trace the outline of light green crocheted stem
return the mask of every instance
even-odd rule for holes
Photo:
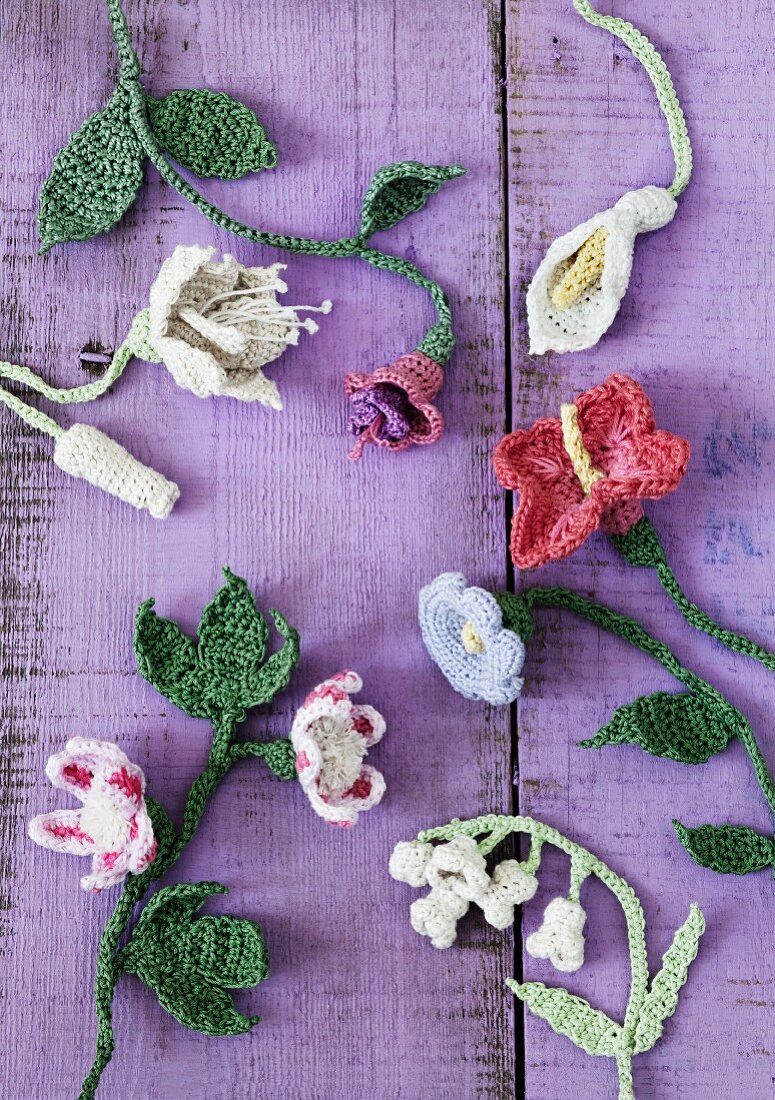
[[[0,400],[27,424],[57,439],[64,434],[64,429],[52,419],[41,412],[29,406],[19,398],[0,386]],[[0,375],[2,375],[4,367],[12,365],[0,363]]]
[[[596,12],[587,0],[573,0],[576,11],[589,23],[604,29],[621,40],[644,67],[655,89],[659,104],[667,123],[669,136],[675,162],[675,176],[668,190],[675,197],[679,196],[688,184],[692,169],[692,149],[685,118],[679,102],[671,76],[661,56],[646,37],[628,21]]]

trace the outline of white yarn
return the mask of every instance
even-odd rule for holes
[[[427,867],[433,851],[432,845],[415,840],[406,842],[399,842],[394,849],[389,862],[389,874],[396,880],[417,888],[427,885]]]
[[[586,915],[581,905],[566,898],[556,898],[546,907],[541,928],[526,939],[525,946],[528,954],[537,959],[549,959],[554,967],[560,972],[576,972],[584,963],[584,940],[583,931]]]
[[[89,425],[75,424],[57,438],[54,451],[54,461],[64,471],[104,490],[139,509],[147,509],[154,518],[163,519],[168,516],[180,494],[178,486],[136,459],[119,444],[97,429]]]
[[[516,860],[506,860],[496,866],[489,885],[480,898],[475,899],[482,909],[486,920],[490,925],[498,929],[505,929],[513,923],[515,906],[530,900],[536,893],[538,886],[536,877],[526,872]]]
[[[553,242],[536,272],[527,293],[527,310],[531,354],[540,354],[549,350],[561,352],[582,350],[595,345],[613,322],[630,280],[635,240],[639,233],[661,228],[671,221],[677,209],[676,201],[667,190],[656,186],[647,186],[627,193],[611,208],[598,214]],[[599,285],[592,287],[567,309],[560,309],[551,302],[551,292],[565,273],[566,264],[594,232],[602,226],[608,231],[603,272]]]
[[[433,946],[440,949],[448,948],[453,944],[457,936],[457,922],[468,912],[469,902],[451,890],[441,887],[432,890],[428,895],[413,902],[410,908],[410,918],[413,929],[421,935],[430,937]]]

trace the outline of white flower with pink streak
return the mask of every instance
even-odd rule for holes
[[[382,738],[386,725],[383,717],[371,706],[353,704],[349,696],[360,691],[363,685],[360,677],[352,671],[345,671],[325,681],[312,691],[296,714],[289,738],[296,752],[296,768],[299,780],[315,812],[332,824],[348,828],[356,823],[360,812],[370,809],[379,803],[385,791],[385,781],[380,772],[363,762],[369,748]]]
[[[111,743],[77,737],[68,741],[65,750],[49,757],[45,771],[53,786],[68,791],[82,803],[82,808],[52,811],[32,818],[28,827],[30,838],[38,844],[55,851],[92,857],[92,873],[80,879],[83,890],[98,892],[122,882],[128,874],[139,874],[153,861],[157,847],[151,821],[144,802],[145,778],[141,769],[130,761],[118,747]]]

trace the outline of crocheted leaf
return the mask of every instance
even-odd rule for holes
[[[508,978],[507,984],[514,994],[528,1006],[533,1013],[547,1021],[555,1032],[565,1036],[590,1055],[616,1056],[621,1047],[621,1027],[604,1013],[595,1009],[584,999],[571,994],[565,989],[558,987],[552,988],[536,982],[520,983]]]
[[[229,697],[242,704],[247,692],[245,685],[256,673],[264,658],[268,636],[268,628],[244,579],[235,576],[227,567],[223,571],[226,581],[203,611],[198,630],[199,645],[198,650],[200,662],[208,675],[209,686],[219,698]]]
[[[118,222],[133,203],[143,181],[144,152],[132,125],[129,114],[129,96],[125,89],[119,87],[104,110],[91,116],[56,156],[52,170],[41,191],[38,220],[41,254],[56,244],[73,240],[84,240],[109,229]]]
[[[403,162],[385,166],[375,174],[364,196],[360,229],[361,240],[367,240],[376,232],[387,230],[412,213],[422,209],[430,196],[438,191],[444,182],[465,174],[465,170],[458,166],[429,166],[414,162]]]
[[[276,166],[278,158],[277,151],[253,112],[245,105],[226,94],[200,89],[176,91],[162,98],[146,97],[149,119],[159,144],[180,164],[202,177],[217,177],[223,179],[238,179],[247,174]]]
[[[286,641],[283,647],[271,656],[267,662],[256,672],[245,680],[243,687],[245,693],[242,697],[241,703],[245,708],[263,704],[269,701],[287,686],[300,655],[300,639],[297,631],[289,625],[280,612],[271,608],[270,612],[278,631]]]
[[[159,617],[153,610],[154,600],[150,598],[141,605],[136,620],[134,639],[134,650],[140,674],[164,696],[192,717],[210,717],[210,707],[207,700],[206,679],[201,668],[194,643],[173,621]]]
[[[655,976],[641,1008],[635,1033],[635,1053],[640,1053],[652,1048],[662,1035],[665,1020],[673,1015],[677,1007],[680,990],[687,980],[689,964],[696,958],[700,938],[705,930],[705,920],[697,904],[692,904],[688,918],[676,932],[671,945],[663,956],[662,967]]]
[[[268,976],[268,956],[263,936],[258,928],[252,921],[240,918],[204,916],[193,922],[189,938],[189,948],[197,963],[197,969],[210,981],[228,988],[250,988]]]
[[[739,724],[745,722],[743,716],[724,700],[713,695],[657,693],[641,698],[619,708],[608,723],[593,738],[579,742],[580,747],[600,747],[606,744],[636,743],[652,755],[664,757],[689,764],[699,764],[725,749]]]
[[[687,828],[675,819],[673,824],[680,841],[695,862],[723,874],[733,874],[742,875],[775,865],[775,841],[746,827],[726,825],[718,827],[710,825],[704,825],[697,828]]]
[[[209,983],[199,984],[198,975],[183,971],[159,980],[156,985],[146,982],[156,993],[162,1008],[186,1027],[209,1036],[237,1035],[247,1032],[261,1020],[259,1016],[246,1017],[236,1010],[230,995],[224,988]]]

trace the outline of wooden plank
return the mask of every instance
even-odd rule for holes
[[[503,583],[503,504],[486,463],[493,439],[503,426],[504,373],[497,3],[427,1],[421,5],[316,0],[291,5],[133,0],[127,11],[153,92],[203,85],[228,91],[255,107],[281,151],[279,170],[239,183],[208,183],[205,190],[233,214],[269,227],[332,236],[354,231],[362,192],[377,166],[403,157],[464,163],[472,173],[385,240],[385,247],[410,256],[451,291],[461,339],[442,399],[449,433],[437,447],[400,456],[368,454],[359,466],[347,463],[342,376],[409,351],[430,320],[420,293],[352,262],[291,259],[287,277],[295,300],[335,299],[335,310],[315,338],[290,351],[274,373],[284,390],[286,412],[195,399],[175,388],[163,368],[134,363],[109,398],[60,416],[97,424],[182,485],[183,497],[163,526],[57,471],[43,442],[3,414],[2,649],[4,675],[3,916],[6,1004],[0,1090],[5,1097],[74,1097],[91,1059],[94,1030],[90,987],[97,939],[116,898],[81,894],[76,862],[34,848],[24,835],[27,818],[60,802],[43,777],[44,759],[74,733],[115,740],[147,770],[151,792],[179,815],[186,789],[205,760],[208,729],[167,706],[136,674],[130,646],[136,604],[153,593],[161,611],[193,629],[225,563],[249,579],[264,606],[280,606],[302,633],[304,649],[296,686],[270,715],[251,719],[250,730],[282,733],[307,688],[342,665],[356,665],[389,721],[389,735],[373,757],[390,784],[385,804],[347,836],[314,819],[301,794],[245,764],[226,781],[174,880],[221,879],[232,891],[216,908],[253,916],[264,925],[273,962],[270,982],[238,1000],[264,1017],[252,1036],[210,1041],[179,1028],[137,983],[123,981],[116,997],[118,1049],[102,1092],[129,1100],[279,1096],[303,1100],[514,1096],[512,1002],[502,983],[512,971],[511,938],[471,923],[455,952],[436,952],[408,926],[409,891],[388,880],[385,866],[394,841],[426,825],[509,804],[508,715],[460,703],[425,659],[416,627],[416,590],[443,567]],[[152,173],[136,208],[112,234],[36,258],[34,218],[38,189],[65,138],[110,95],[108,22],[100,5],[37,0],[3,16],[3,175],[0,184],[6,267],[0,325],[1,351],[67,385],[83,380],[78,354],[87,345],[116,347],[161,263],[177,243],[213,243],[247,262],[272,262],[277,256],[228,237],[183,205]]]
[[[694,177],[672,225],[638,245],[630,290],[618,320],[599,346],[583,354],[528,357],[523,292],[549,242],[635,186],[669,181],[673,171],[664,126],[646,76],[621,44],[576,17],[566,0],[530,5],[511,1],[507,15],[511,254],[514,295],[514,426],[557,411],[560,403],[619,369],[641,381],[655,402],[659,424],[689,438],[694,453],[689,472],[676,496],[649,509],[688,592],[718,617],[772,646],[772,519],[769,494],[775,461],[771,342],[767,338],[772,285],[766,229],[768,90],[760,75],[766,68],[766,45],[748,4],[680,4],[639,0],[598,5],[602,11],[626,17],[651,37],[672,71],[690,123],[697,158]],[[595,731],[619,704],[671,682],[644,658],[565,615],[542,613],[540,634],[530,647],[526,689],[519,708],[521,809],[574,834],[631,881],[645,904],[651,961],[656,965],[693,899],[701,903],[709,929],[677,1014],[657,1048],[634,1062],[637,1097],[770,1096],[773,1088],[772,878],[765,873],[739,880],[716,876],[691,864],[673,836],[669,820],[676,815],[689,824],[726,821],[772,829],[745,754],[734,747],[702,768],[689,769],[625,748],[587,754],[572,745]],[[770,733],[773,687],[764,672],[691,632],[649,575],[626,567],[600,535],[568,561],[523,577],[525,583],[559,583],[586,592],[640,618],[702,674],[709,676],[750,717],[775,766]],[[525,1020],[527,1097],[614,1096],[611,1064],[585,1055],[532,1017]],[[605,1010],[622,1013],[627,991],[623,919],[610,899],[592,891],[587,897],[589,962],[568,986]],[[566,889],[567,868],[558,863],[540,902]],[[556,985],[551,965],[524,959],[525,974]],[[526,933],[540,920],[540,903],[527,914]]]

